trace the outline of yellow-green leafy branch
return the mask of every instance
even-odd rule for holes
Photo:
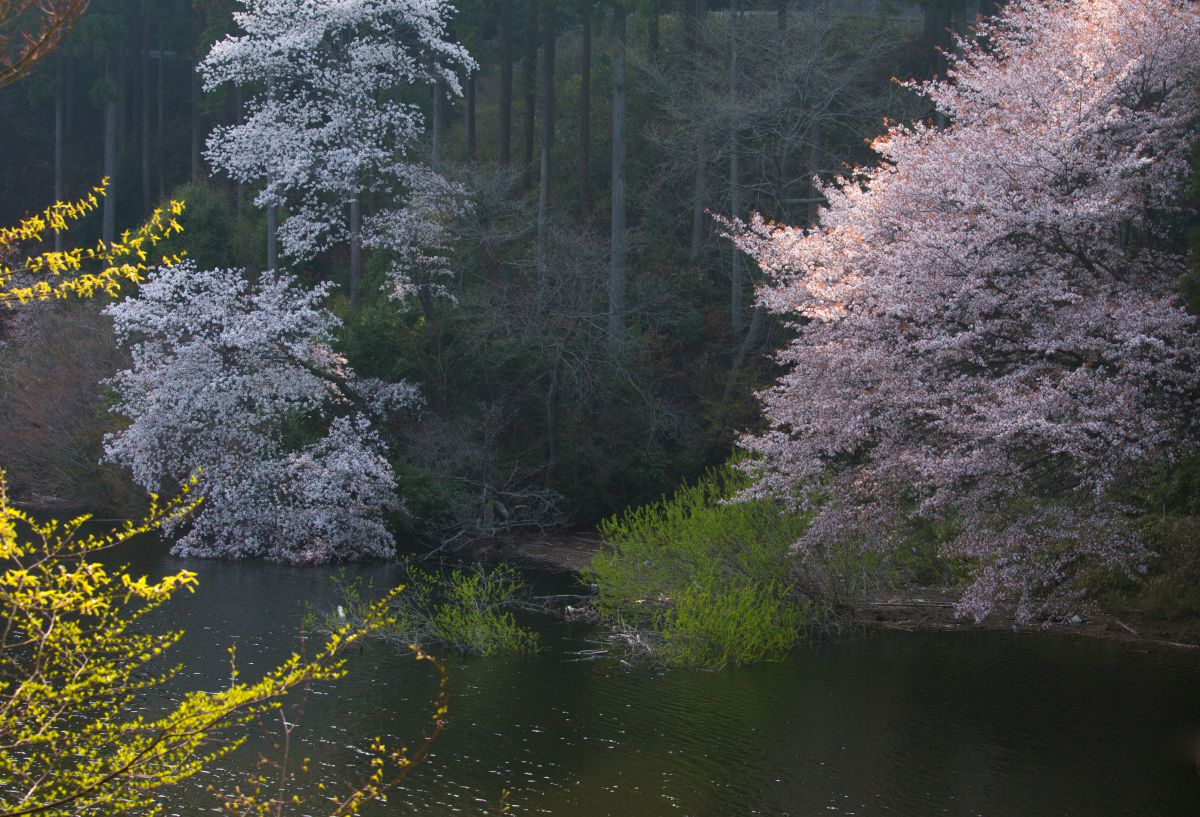
[[[4,614],[3,639],[0,643],[0,778],[10,783],[0,794],[0,817],[42,814],[117,813],[134,810],[156,813],[153,791],[185,779],[244,742],[241,736],[220,740],[227,730],[277,708],[285,694],[310,682],[336,679],[345,674],[341,653],[373,628],[384,625],[391,594],[379,602],[366,625],[348,625],[331,634],[318,652],[306,658],[296,654],[254,683],[241,682],[234,670],[228,687],[217,691],[190,693],[159,717],[136,715],[141,694],[170,680],[177,668],[147,671],[181,637],[179,632],[156,634],[135,632],[131,626],[181,590],[194,591],[197,576],[187,569],[154,581],[94,562],[95,554],[192,511],[201,500],[192,497],[193,479],[172,501],[153,505],[145,518],[102,535],[82,535],[86,515],[66,522],[39,522],[9,504],[0,479],[0,602]]]
[[[141,283],[152,266],[177,264],[179,255],[153,255],[155,247],[162,241],[184,230],[177,219],[185,207],[184,202],[171,200],[165,207],[155,210],[147,221],[133,231],[125,231],[118,241],[58,251],[44,251],[25,256],[15,266],[3,263],[6,258],[17,257],[20,245],[42,243],[49,232],[68,232],[72,224],[95,210],[106,193],[109,182],[105,179],[85,196],[73,202],[56,202],[42,212],[22,220],[17,226],[0,228],[0,303],[10,307],[31,302],[72,297],[88,298],[100,293],[115,297],[124,283]]]
[[[194,475],[173,499],[161,504],[155,495],[146,517],[104,533],[85,533],[88,516],[42,523],[9,503],[2,469],[0,472],[0,779],[0,817],[157,814],[163,809],[154,794],[191,776],[244,743],[244,735],[230,730],[281,707],[285,695],[312,682],[342,677],[344,650],[375,630],[395,625],[389,611],[399,588],[367,608],[362,618],[332,631],[314,656],[296,654],[254,683],[241,682],[231,649],[232,672],[226,689],[190,693],[153,715],[142,714],[148,693],[160,688],[178,673],[179,666],[154,667],[183,634],[143,632],[136,625],[182,590],[195,591],[198,576],[188,569],[154,580],[94,560],[99,552],[182,519],[199,505]],[[173,201],[119,241],[89,248],[33,254],[14,266],[6,266],[21,245],[42,243],[48,231],[61,231],[97,208],[108,180],[80,201],[56,204],[12,228],[0,228],[0,301],[9,307],[47,299],[118,294],[123,283],[140,283],[153,266],[178,262],[178,256],[149,257],[158,242],[181,231],[182,202]],[[334,814],[349,814],[398,785],[442,730],[446,708],[445,675],[434,661],[442,680],[434,715],[434,726],[414,754],[374,741],[370,777],[344,798],[326,797]],[[250,813],[279,816],[304,802],[298,794],[262,799],[253,793],[226,798],[226,804]],[[434,660],[417,650],[418,660]]]

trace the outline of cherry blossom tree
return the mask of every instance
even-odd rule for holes
[[[364,229],[364,246],[390,252],[390,262],[384,277],[392,299],[403,301],[416,297],[428,314],[434,296],[455,300],[450,288],[455,277],[450,253],[455,243],[454,226],[470,209],[469,195],[465,187],[421,165],[399,165],[396,173],[408,192],[402,206],[382,210],[367,219]]]
[[[404,160],[424,130],[421,110],[399,97],[412,84],[436,86],[441,93],[461,94],[459,75],[475,67],[465,49],[451,40],[446,30],[454,8],[444,0],[244,0],[244,10],[233,15],[241,31],[216,43],[199,67],[207,90],[227,83],[253,89],[244,123],[215,128],[208,141],[207,159],[239,182],[264,184],[255,201],[270,212],[286,205],[287,217],[278,230],[285,253],[303,259],[348,239],[352,253],[351,296],[356,300],[361,273],[362,197],[367,192],[403,194],[414,168]]]
[[[811,526],[796,546],[801,558],[818,559],[832,547],[884,547],[895,544],[906,516],[942,520],[951,531],[944,552],[973,560],[975,576],[957,611],[981,620],[1002,600],[1015,599],[1018,620],[1040,619],[1078,609],[1081,570],[1097,567],[1138,573],[1150,555],[1136,535],[1116,491],[1138,466],[1194,446],[1199,388],[1196,326],[1176,295],[1186,259],[1172,223],[1189,176],[1188,156],[1198,114],[1197,71],[1200,66],[1200,10],[1180,0],[1015,0],[958,44],[945,80],[915,85],[947,119],[949,126],[893,125],[873,144],[883,161],[827,185],[817,227],[807,230],[754,221],[731,226],[738,245],[757,259],[771,282],[758,293],[761,305],[791,318],[797,337],[779,357],[790,371],[760,396],[769,429],[742,442],[756,457],[756,494],[782,496],[815,512]]]
[[[358,380],[329,345],[338,320],[319,305],[328,288],[302,289],[289,276],[269,271],[252,285],[240,270],[199,270],[190,262],[161,270],[133,297],[107,308],[119,339],[131,349],[132,365],[109,381],[120,398],[114,410],[130,419],[127,429],[105,436],[106,458],[129,467],[137,483],[154,492],[197,473],[205,501],[173,551],[181,556],[261,556],[288,561],[307,562],[391,554],[393,541],[382,520],[385,512],[398,506],[392,471],[369,417],[415,405],[418,396],[412,386]]]

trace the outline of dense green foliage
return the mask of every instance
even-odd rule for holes
[[[223,268],[234,265],[237,255],[231,238],[235,233],[237,218],[235,211],[220,188],[210,182],[189,182],[174,189],[170,196],[173,200],[184,201],[187,205],[186,214],[187,234],[173,237],[164,243],[158,251],[163,253],[183,256],[195,262],[202,269]]]
[[[727,465],[709,471],[693,485],[684,485],[672,496],[607,519],[599,527],[607,547],[593,559],[589,578],[599,587],[595,605],[605,619],[629,629],[655,652],[657,658],[670,665],[715,668],[727,665],[741,665],[779,655],[799,641],[810,614],[809,604],[797,596],[789,549],[806,525],[806,517],[766,500],[732,501],[748,480],[735,466]]]

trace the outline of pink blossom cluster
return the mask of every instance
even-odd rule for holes
[[[761,306],[790,317],[797,337],[779,356],[788,373],[760,395],[769,430],[743,439],[758,478],[753,492],[812,507],[815,521],[796,547],[801,558],[817,558],[833,547],[895,547],[906,515],[941,520],[954,530],[944,554],[966,557],[976,565],[975,580],[960,602],[959,613],[982,620],[1004,599],[1015,600],[1022,621],[1061,614],[1075,605],[1079,570],[1098,566],[1138,573],[1149,556],[1114,497],[1115,487],[1139,465],[1176,455],[1197,440],[1193,419],[1199,390],[1196,325],[1176,296],[1187,263],[1172,228],[1190,175],[1190,150],[1199,113],[1200,9],[1185,0],[1015,0],[957,44],[946,79],[911,86],[933,102],[949,124],[892,125],[873,145],[883,160],[826,185],[818,227],[807,230],[754,221],[731,226],[740,247],[757,259],[770,282],[758,292]]]

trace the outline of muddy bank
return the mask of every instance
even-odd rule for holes
[[[487,540],[475,544],[470,548],[458,553],[471,559],[489,561],[503,561],[514,565],[561,573],[581,573],[587,569],[593,557],[600,549],[603,543],[598,534],[584,532],[580,533],[556,533]]]

